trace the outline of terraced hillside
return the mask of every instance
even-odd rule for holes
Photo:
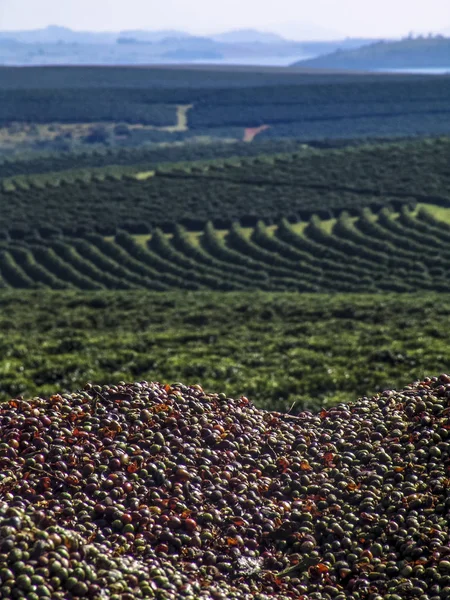
[[[384,207],[377,215],[365,207],[356,218],[344,211],[337,219],[321,219],[315,214],[309,220],[293,224],[284,219],[274,226],[267,226],[260,220],[254,228],[244,228],[235,222],[229,230],[216,230],[210,221],[201,232],[190,232],[176,224],[174,233],[169,235],[156,228],[151,235],[134,236],[122,231],[111,238],[88,232],[82,237],[60,236],[44,239],[36,235],[20,240],[3,240],[0,247],[0,273],[2,287],[22,288],[46,287],[54,289],[146,289],[163,291],[173,289],[198,290],[250,290],[318,292],[371,292],[382,291],[411,292],[417,290],[450,291],[450,225],[436,218],[424,208],[414,211],[404,205],[398,214]]]

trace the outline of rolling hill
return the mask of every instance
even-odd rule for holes
[[[314,68],[367,70],[390,69],[431,68],[450,68],[450,38],[440,37],[429,38],[405,39],[400,41],[378,42],[352,50],[345,50],[339,49],[330,54],[296,62],[293,66]]]

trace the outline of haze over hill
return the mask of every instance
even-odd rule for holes
[[[160,42],[166,39],[187,39],[191,38],[208,39],[218,43],[235,44],[259,43],[268,44],[278,43],[282,44],[304,42],[322,42],[344,40],[344,35],[314,25],[291,23],[289,28],[292,34],[291,36],[283,36],[270,31],[264,31],[253,28],[234,29],[210,35],[195,35],[186,31],[175,29],[149,30],[143,29],[127,29],[119,31],[102,32],[94,31],[81,31],[55,25],[51,25],[40,29],[17,31],[0,31],[0,38],[8,38],[24,43],[97,43],[102,44],[113,43],[120,37],[134,38],[140,41]],[[345,43],[351,38],[346,38]]]
[[[218,34],[211,37],[217,42],[230,43],[232,44],[237,43],[285,43],[286,39],[279,35],[269,32],[263,32],[253,29],[240,29]]]
[[[175,38],[180,39],[192,37],[189,33],[177,30],[164,30],[150,31],[141,29],[137,30],[127,30],[115,32],[82,31],[74,30],[56,25],[51,25],[42,29],[19,31],[8,31],[0,32],[0,38],[8,37],[22,43],[40,43],[44,44],[59,43],[102,44],[114,44],[119,37],[130,37],[149,42],[158,42],[167,38]]]
[[[286,33],[285,37],[275,32],[254,27],[240,28],[208,35],[195,35],[191,32],[171,27],[156,30],[136,29],[125,29],[118,31],[97,31],[75,30],[65,26],[53,25],[34,30],[0,31],[0,64],[14,66],[63,64],[72,65],[94,64],[103,65],[124,64],[186,63],[199,62],[219,64],[238,64],[284,66],[292,65],[306,67],[340,69],[390,69],[447,68],[450,64],[448,43],[442,36],[385,40],[361,37],[345,37],[322,25],[294,21],[273,28]]]
[[[320,56],[310,59],[298,61],[292,66],[333,69],[347,69],[368,70],[391,69],[450,69],[450,38],[439,36],[434,37],[407,38],[399,41],[381,41],[355,49],[339,49],[329,54]]]
[[[118,32],[97,32],[75,31],[68,28],[53,25],[43,29],[28,31],[8,31],[0,32],[0,64],[8,65],[89,64],[134,64],[208,62],[239,64],[270,64],[280,66],[287,66],[295,60],[308,58],[332,52],[340,48],[356,48],[375,41],[371,39],[338,39],[334,41],[309,41],[306,37],[304,42],[288,40],[277,34],[250,29],[237,30],[218,34],[210,37],[192,35],[184,31],[168,29],[157,31],[135,30],[125,30]],[[315,37],[312,29],[310,34]]]
[[[6,38],[15,40],[19,42],[28,44],[37,43],[43,44],[64,42],[65,43],[80,43],[84,44],[91,43],[96,43],[103,44],[114,43],[118,34],[111,32],[97,32],[75,31],[69,28],[56,25],[51,25],[42,29],[0,32],[0,38]]]

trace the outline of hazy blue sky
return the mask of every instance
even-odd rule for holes
[[[224,30],[251,27],[278,32],[292,38],[304,38],[310,25],[318,37],[318,31],[323,30],[323,37],[333,37],[333,33],[352,36],[401,36],[409,32],[450,31],[450,0],[0,0],[0,30],[41,28],[53,23],[81,30],[96,30],[103,31],[141,28],[150,30],[171,28],[182,29],[197,34],[215,33]]]

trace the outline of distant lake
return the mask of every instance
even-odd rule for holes
[[[237,65],[260,66],[287,67],[300,60],[306,60],[310,58],[313,58],[317,55],[306,55],[302,56],[296,55],[297,56],[278,57],[274,56],[264,57],[251,57],[215,59],[189,61],[190,64]]]
[[[302,60],[306,60],[318,56],[316,55],[301,56],[300,55],[283,57],[276,56],[262,57],[252,57],[213,59],[203,59],[184,61],[164,61],[169,64],[197,64],[220,65],[238,65],[280,67],[286,67],[290,66],[296,62]],[[443,74],[450,73],[450,64],[448,67],[436,68],[409,68],[401,69],[397,68],[387,69],[367,69],[367,71],[393,73],[430,74]]]
[[[424,74],[450,74],[450,66],[446,67],[440,68],[422,68],[390,69],[376,69],[377,72],[401,73]]]

